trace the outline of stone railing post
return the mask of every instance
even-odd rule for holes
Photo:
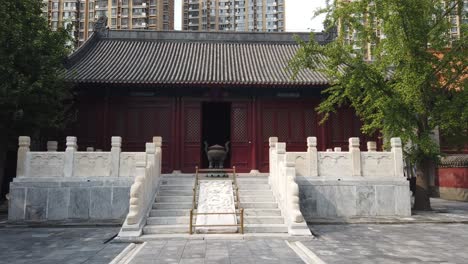
[[[162,170],[162,141],[163,141],[162,137],[158,136],[157,137],[153,137],[153,142],[155,146],[155,156],[157,168],[156,167],[158,175],[160,175]]]
[[[111,167],[110,176],[113,177],[119,177],[120,158],[121,150],[122,138],[118,136],[113,136],[111,139]]]
[[[275,183],[281,202],[285,202],[286,187],[285,181],[286,183],[284,172],[283,170],[286,165],[285,163],[286,161],[286,143],[282,142],[278,142],[275,147],[276,151],[276,169],[275,167],[276,173],[276,183]],[[281,163],[283,163],[281,168]]]
[[[27,168],[26,160],[27,154],[30,150],[30,146],[31,142],[30,137],[26,136],[20,136],[18,140],[18,145],[19,145],[18,149],[17,158],[17,165],[16,176],[19,177],[25,177],[26,175],[26,166]]]
[[[149,142],[145,144],[145,150],[147,163],[152,164],[154,167],[155,163],[155,154],[156,150],[155,143],[149,143]]]
[[[402,144],[401,139],[399,138],[391,138],[391,152],[393,152],[394,156],[394,175],[397,177],[403,177],[404,175],[403,157]]]
[[[349,152],[351,156],[352,168],[352,176],[361,176],[361,155],[359,147],[360,147],[360,143],[359,138],[355,137],[351,138],[349,138]]]
[[[307,156],[308,176],[318,176],[318,163],[317,142],[317,138],[315,137],[308,137],[307,140]]]
[[[295,180],[296,176],[296,171],[295,156],[291,155],[286,155],[285,160],[285,188],[286,192],[285,196],[286,200],[285,207],[288,212],[289,223],[299,223],[304,220],[301,212],[300,211],[299,187]]]
[[[370,152],[376,152],[377,150],[377,145],[375,141],[368,141],[367,144],[367,151]]]
[[[56,141],[47,141],[47,151],[50,152],[56,152],[58,148],[58,142]]]
[[[73,175],[74,155],[77,149],[77,138],[72,136],[68,136],[67,138],[66,136],[66,147],[64,161],[64,171],[63,173],[64,177],[72,177]]]
[[[273,180],[276,179],[276,174],[275,176],[276,170],[276,151],[275,149],[277,141],[278,143],[278,138],[276,137],[270,137],[269,140],[269,182],[271,186]],[[276,188],[276,186],[273,187]]]
[[[145,188],[144,184],[145,184],[146,160],[146,156],[142,159],[137,159],[136,163],[135,176],[135,180],[131,187],[130,192],[130,201],[129,212],[127,216],[127,224],[131,225],[136,224],[139,222],[141,216],[141,212],[144,202],[142,198],[146,196],[144,192]]]

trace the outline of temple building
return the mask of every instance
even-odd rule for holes
[[[80,140],[79,146],[105,150],[109,136],[120,136],[124,138],[123,149],[129,151],[139,150],[155,135],[163,136],[163,172],[193,172],[195,166],[206,167],[207,161],[203,151],[205,140],[209,145],[230,143],[230,153],[225,166],[236,166],[240,172],[268,172],[268,138],[272,135],[277,135],[281,141],[287,142],[289,150],[298,151],[305,149],[304,140],[309,136],[318,136],[320,140],[318,147],[322,150],[334,147],[347,148],[348,137],[360,136],[365,143],[365,137],[360,132],[360,121],[354,115],[352,110],[344,108],[324,125],[319,125],[320,117],[314,109],[320,101],[322,91],[328,84],[327,78],[320,73],[304,69],[295,80],[287,69],[288,62],[294,55],[298,47],[290,33],[257,33],[123,31],[111,30],[97,33],[83,46],[69,58],[67,80],[74,83],[78,92],[78,123],[73,132]],[[316,38],[322,42],[330,41],[326,34],[316,34]],[[304,33],[299,35],[305,39],[310,36]]]
[[[299,47],[291,33],[227,32],[180,32],[106,29],[104,19],[100,19],[95,33],[67,59],[65,79],[72,85],[76,95],[77,123],[67,131],[66,141],[59,137],[47,143],[47,151],[30,148],[34,143],[28,135],[19,137],[16,176],[10,185],[9,222],[37,221],[98,222],[106,223],[120,221],[122,227],[117,238],[126,241],[154,239],[154,235],[188,236],[221,231],[217,228],[246,235],[265,233],[284,236],[312,236],[306,222],[327,218],[407,216],[411,215],[409,185],[404,173],[402,144],[399,138],[390,139],[391,150],[381,151],[381,140],[360,134],[361,123],[351,108],[342,107],[325,124],[319,125],[321,117],[314,109],[322,99],[321,91],[330,85],[324,74],[304,69],[293,79],[287,65]],[[319,43],[331,41],[334,36],[321,33],[314,35]],[[311,35],[304,33],[297,36],[305,40]],[[214,162],[216,153],[222,152]]]

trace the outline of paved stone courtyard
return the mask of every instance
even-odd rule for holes
[[[284,240],[277,239],[267,240],[191,240],[156,241],[148,242],[135,258],[133,259],[132,264],[146,264],[173,263],[186,264],[190,263],[205,264],[261,264],[274,263],[289,264],[303,263],[303,261],[296,255],[294,251],[287,246]]]
[[[467,222],[457,223],[457,219],[468,214],[468,203],[446,201],[433,198],[434,211],[425,213],[434,220],[442,220],[438,223],[362,224],[349,224],[309,225],[316,238],[302,243],[325,263],[468,263],[468,226]],[[119,231],[119,227],[21,227],[7,225],[4,212],[0,216],[0,264],[21,263],[41,264],[46,263],[58,263],[71,264],[75,263],[98,264],[109,263],[129,244],[106,242]],[[286,263],[303,263],[293,250],[289,248],[283,239],[225,240],[182,240],[159,240],[147,242],[131,262],[135,264],[149,263],[153,264],[166,263],[201,263],[254,264],[269,263],[275,264]],[[446,223],[446,218],[453,215],[454,223]]]
[[[110,228],[108,227],[98,228],[29,228],[5,227],[7,228],[0,228],[0,264],[12,264],[35,263],[33,264],[59,263],[76,264],[81,263],[92,264],[90,263],[101,264],[108,263],[125,248],[128,244],[114,243],[104,243],[110,238],[118,232],[119,228]]]

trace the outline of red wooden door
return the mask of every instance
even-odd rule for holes
[[[197,101],[182,101],[182,111],[181,136],[182,140],[181,149],[181,168],[182,172],[190,173],[195,171],[195,166],[201,166],[201,121],[201,102]]]
[[[122,151],[145,151],[145,142],[152,142],[153,136],[160,136],[163,138],[162,151],[162,171],[165,173],[172,171],[173,167],[173,157],[172,152],[174,147],[174,143],[172,130],[174,126],[174,119],[175,121],[174,110],[175,104],[173,99],[144,97],[140,98],[136,97],[130,98],[114,98],[111,102],[111,110],[108,136],[122,136]]]
[[[305,101],[279,100],[277,101],[267,101],[261,102],[261,106],[260,115],[261,119],[260,128],[261,141],[260,150],[260,171],[264,172],[268,172],[269,164],[269,137],[278,137],[279,142],[285,142],[287,147],[287,151],[306,151],[307,147],[306,138],[310,136],[317,136],[318,122],[317,115],[314,109],[317,103],[313,101]]]
[[[362,123],[355,113],[354,109],[346,107],[341,107],[343,108],[338,109],[337,113],[331,114],[327,122],[327,127],[326,148],[342,147],[342,151],[347,151],[349,146],[349,137],[360,137],[360,150],[367,150],[367,141],[377,141],[378,149],[380,149],[382,144],[381,140],[378,139],[377,135],[366,135],[361,132]]]
[[[248,124],[251,124],[251,111],[249,102],[233,102],[231,106],[231,166],[236,166],[236,171],[241,172],[249,172],[252,168],[251,159],[252,151],[252,139],[251,126]]]

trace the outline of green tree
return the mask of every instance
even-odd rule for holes
[[[451,15],[457,14],[466,19],[462,1],[422,0],[378,0],[342,1],[337,0],[318,13],[327,13],[325,26],[338,33],[336,39],[329,44],[320,45],[312,39],[308,42],[298,40],[300,47],[296,55],[290,62],[290,67],[295,74],[306,68],[325,73],[331,81],[330,87],[324,91],[325,98],[318,107],[318,111],[324,114],[325,119],[341,105],[351,105],[364,123],[362,131],[369,134],[379,131],[387,138],[396,136],[401,137],[406,146],[405,155],[416,167],[415,209],[430,210],[428,178],[430,163],[438,160],[439,148],[433,137],[433,130],[438,129],[445,137],[456,138],[458,143],[466,143],[468,132],[467,51],[466,24],[461,26],[459,38],[451,37]]]
[[[0,7],[0,137],[0,186],[2,181],[3,166],[7,144],[11,147],[16,147],[18,134],[33,135],[37,136],[42,131],[61,127],[64,123],[66,108],[66,103],[70,96],[69,88],[65,85],[60,75],[63,69],[64,60],[71,50],[72,39],[67,29],[61,28],[54,32],[49,29],[46,18],[42,17],[42,1],[34,0],[2,0]]]

